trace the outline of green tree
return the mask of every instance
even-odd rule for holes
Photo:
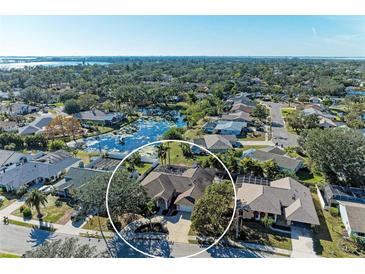
[[[191,217],[192,227],[198,234],[206,237],[211,236],[215,237],[219,236],[224,232],[228,225],[232,214],[232,208],[234,201],[233,188],[231,182],[227,181],[223,181],[223,182],[212,184],[207,187],[205,191],[203,196],[195,203]]]
[[[118,223],[118,218],[124,214],[129,213],[136,213],[140,214],[149,200],[143,187],[134,179],[130,177],[130,173],[125,170],[118,170],[114,175],[110,185],[108,200],[109,210],[114,223]],[[83,211],[85,215],[91,212],[96,212],[96,216],[107,216],[106,203],[106,192],[111,173],[105,173],[94,178],[87,183],[81,188],[79,190],[76,195],[80,207]],[[99,217],[99,228],[106,245],[111,256],[113,254],[103,232]]]
[[[64,105],[64,111],[69,114],[74,114],[80,112],[80,105],[78,101],[74,99],[70,99],[66,101]]]
[[[337,128],[333,129],[313,129],[304,133],[299,140],[299,144],[308,156],[315,169],[321,172],[332,182],[341,182],[349,185],[360,186],[364,184],[365,180],[365,138],[362,133],[356,130],[345,128]]]
[[[259,161],[253,159],[249,157],[245,157],[239,161],[239,172],[242,174],[247,174],[247,175],[251,174],[255,176],[263,176],[263,170]]]
[[[261,121],[265,121],[269,115],[269,111],[268,110],[265,106],[261,104],[257,104],[255,108],[253,110],[251,114],[252,116],[257,118]]]
[[[47,198],[45,194],[37,189],[33,189],[32,191],[27,194],[27,197],[25,201],[25,204],[30,207],[34,207],[36,209],[37,213],[37,217],[40,218],[42,217],[42,214],[39,207],[44,206],[47,204]]]
[[[272,180],[273,179],[277,177],[277,176],[280,172],[279,167],[275,161],[271,159],[271,160],[266,161],[261,164],[263,170],[263,174],[268,178]]]

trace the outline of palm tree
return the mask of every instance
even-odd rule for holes
[[[158,156],[160,159],[162,165],[164,165],[164,161],[166,165],[166,158],[167,154],[166,156],[167,149],[165,145],[163,144],[161,144],[157,146],[157,152]]]
[[[27,198],[25,201],[25,204],[30,207],[35,207],[35,208],[37,212],[37,217],[40,218],[42,217],[41,210],[40,212],[40,207],[41,205],[45,206],[47,203],[47,198],[42,192],[37,189],[33,189],[32,191],[28,193]]]

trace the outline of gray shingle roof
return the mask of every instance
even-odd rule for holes
[[[319,225],[319,221],[309,188],[306,187],[290,177],[286,177],[272,182],[268,185],[262,185],[243,183],[242,186],[237,189],[237,197],[240,201],[241,207],[254,211],[265,212],[280,215],[282,214],[282,208],[284,211],[285,218],[290,221],[299,222],[316,225]]]
[[[55,188],[59,191],[63,191],[71,186],[77,188],[81,187],[81,186],[90,181],[98,176],[102,175],[105,172],[101,171],[92,169],[71,167],[66,175],[64,179],[54,185]]]
[[[303,161],[293,158],[288,157],[286,156],[268,152],[262,150],[258,150],[254,149],[250,150],[249,154],[243,154],[243,156],[247,156],[257,160],[260,161],[265,161],[272,160],[280,167],[284,169],[293,170],[298,170],[298,168],[302,165]]]
[[[235,136],[233,135],[205,135],[201,138],[195,139],[193,141],[195,144],[199,145],[208,149],[220,149],[218,150],[227,149],[231,149],[233,148],[232,143],[236,141],[237,140]]]
[[[171,199],[175,195],[177,195],[176,202],[180,204],[184,204],[190,206],[197,198],[201,197],[207,185],[211,184],[214,178],[212,173],[205,169],[199,167],[197,168],[192,168],[187,170],[182,174],[175,174],[153,171],[146,176],[141,183],[144,188],[146,189],[148,196],[155,199],[162,198],[167,201]]]
[[[365,233],[365,204],[356,203],[350,202],[341,202],[341,204],[345,206],[351,230],[358,232]]]

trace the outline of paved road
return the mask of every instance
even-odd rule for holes
[[[315,253],[313,247],[313,243],[312,232],[307,228],[299,227],[301,226],[292,225],[291,229],[292,247],[292,252],[291,257],[298,258],[305,258],[318,257]]]
[[[275,144],[279,144],[277,145],[285,147],[292,146],[297,146],[298,144],[298,136],[290,133],[286,130],[285,123],[281,114],[281,106],[283,106],[279,103],[267,102],[265,103],[270,107],[270,111],[272,123],[272,142]]]
[[[14,225],[6,225],[0,224],[0,250],[6,252],[22,255],[24,252],[40,245],[46,240],[57,239],[63,239],[71,237],[70,235],[56,232],[54,233],[41,230],[37,230]],[[229,247],[214,247],[196,257],[206,257],[221,258],[225,257],[230,258],[251,258],[274,257],[279,257],[279,256],[242,249]],[[162,246],[165,257],[179,257],[195,253],[204,249],[205,248],[198,245],[180,243],[176,243],[170,246],[171,245]],[[117,256],[121,258],[137,258],[144,257],[143,255],[135,251],[118,238],[108,240],[110,246]],[[106,251],[106,246],[104,241],[100,239],[90,239],[77,236],[73,236],[78,238],[81,244],[89,244],[96,247],[99,252]],[[142,241],[144,242],[135,243],[138,248],[150,248],[156,250],[156,248],[161,248],[161,243]]]

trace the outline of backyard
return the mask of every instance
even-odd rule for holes
[[[41,211],[43,215],[43,221],[52,223],[63,224],[67,223],[68,220],[69,222],[70,217],[74,210],[73,208],[68,205],[65,201],[59,200],[59,198],[55,196],[49,195],[48,194],[47,199],[48,201],[45,207],[41,207]],[[20,217],[23,217],[23,215],[20,211],[20,207],[17,210],[12,213],[12,215]],[[36,210],[33,208],[31,209],[32,213],[32,219],[37,220],[38,220]]]
[[[139,174],[140,172],[141,176],[143,174],[149,169],[153,166],[152,165],[151,163],[142,163],[138,165],[137,164],[136,168]]]
[[[320,226],[314,229],[314,248],[317,254],[324,257],[346,258],[353,257],[365,257],[365,251],[363,248],[362,250],[351,240],[344,238],[344,227],[340,218],[339,215],[334,216],[328,211],[322,210],[320,205],[318,196],[312,193],[314,202],[320,222]]]

